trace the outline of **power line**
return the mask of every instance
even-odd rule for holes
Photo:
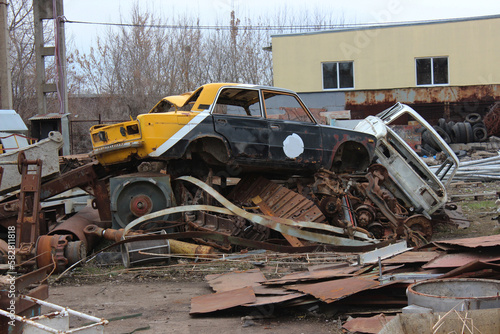
[[[482,17],[452,18],[431,20],[411,21],[388,22],[376,23],[352,23],[330,24],[287,25],[239,25],[235,26],[221,25],[191,25],[169,24],[144,24],[122,23],[100,22],[69,20],[63,17],[61,22],[73,24],[98,25],[107,26],[130,27],[156,28],[161,29],[195,30],[232,30],[236,28],[238,29],[255,30],[267,31],[274,30],[291,30],[295,31],[300,30],[328,30],[354,28],[373,28],[390,26],[395,25],[403,25],[422,24],[443,22],[452,21],[458,21],[470,19],[480,18]]]
[[[322,24],[300,25],[292,25],[280,26],[276,25],[256,26],[248,26],[244,25],[232,26],[223,25],[219,26],[203,25],[173,25],[151,24],[142,24],[120,23],[101,22],[79,21],[63,19],[65,23],[108,26],[129,27],[139,27],[163,29],[200,30],[231,30],[237,27],[238,29],[259,30],[279,30],[318,29],[333,29],[344,28],[351,25],[347,24],[329,25]]]
[[[385,26],[397,24],[407,24],[431,22],[435,22],[440,20],[432,21],[412,21],[400,22],[370,23],[353,23],[331,24],[290,25],[239,25],[235,26],[219,25],[184,25],[174,24],[170,25],[158,24],[142,24],[120,23],[102,22],[80,21],[63,19],[63,22],[73,24],[98,25],[107,26],[130,27],[140,27],[149,28],[168,29],[191,30],[231,30],[235,28],[253,30],[309,30],[313,29],[317,30],[330,29],[336,29],[355,28],[370,27]]]

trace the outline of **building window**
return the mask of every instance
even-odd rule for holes
[[[323,89],[341,89],[354,88],[353,62],[328,62],[322,63],[323,75]]]
[[[449,83],[448,76],[448,57],[431,57],[427,58],[416,58],[416,77],[417,85],[441,85]]]

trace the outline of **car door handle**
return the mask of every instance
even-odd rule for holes
[[[221,124],[227,124],[227,120],[225,119],[217,119],[217,122]]]
[[[280,126],[278,125],[272,124],[274,125],[270,125],[270,128],[273,130],[279,130],[280,128]]]

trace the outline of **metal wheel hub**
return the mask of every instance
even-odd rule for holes
[[[135,216],[139,217],[147,214],[151,212],[153,207],[153,202],[152,200],[149,196],[142,194],[133,197],[130,202],[130,210]]]

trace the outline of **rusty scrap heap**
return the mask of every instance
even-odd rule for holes
[[[64,271],[90,255],[101,237],[123,244],[122,253],[126,266],[135,265],[157,259],[168,259],[172,252],[201,258],[243,249],[262,249],[286,253],[322,251],[367,252],[403,240],[414,246],[423,246],[432,238],[434,224],[450,221],[444,206],[447,201],[446,184],[450,182],[458,163],[457,158],[432,127],[408,106],[399,104],[363,121],[353,130],[322,126],[314,118],[295,93],[269,87],[227,84],[210,84],[190,93],[162,99],[149,113],[124,123],[94,126],[91,130],[95,160],[68,170],[68,158],[61,158],[64,173],[46,168],[57,158],[40,159],[27,148],[0,163],[13,168],[6,170],[1,181],[9,180],[9,188],[2,190],[3,198],[0,202],[0,223],[2,231],[10,231],[15,244],[15,261],[10,269],[27,282],[42,282],[49,273]],[[400,123],[402,119],[415,120],[424,127],[446,157],[435,172],[431,171],[412,149],[391,129],[392,124]],[[89,205],[73,214],[66,212],[67,191],[81,189],[90,196]],[[349,276],[346,280],[365,289],[378,287],[374,280]],[[47,293],[46,286],[30,292],[27,284],[17,284],[16,290],[43,298]],[[9,244],[0,242],[4,263],[8,263]],[[54,132],[49,140],[59,144],[46,150],[57,153],[61,143]],[[308,293],[298,288],[286,298],[293,299]],[[7,301],[2,290],[0,308]],[[157,137],[165,129],[167,138]],[[253,296],[247,303],[258,302]],[[28,303],[18,313],[29,309]],[[175,131],[165,126],[170,122]],[[241,293],[254,293],[247,289]]]

